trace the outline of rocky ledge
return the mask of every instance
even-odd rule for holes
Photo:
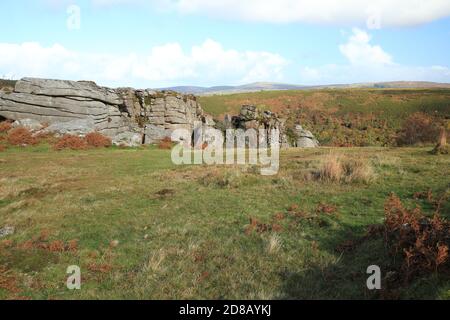
[[[39,126],[45,124],[45,131],[55,133],[56,135],[71,134],[84,135],[92,131],[96,131],[112,138],[114,143],[132,146],[144,143],[149,144],[169,136],[174,129],[181,128],[194,129],[195,122],[212,123],[212,119],[205,115],[201,107],[194,96],[184,95],[169,91],[137,90],[130,88],[112,89],[98,86],[94,82],[84,81],[70,81],[30,78],[25,78],[17,82],[13,91],[0,93],[0,118],[18,121],[18,125],[29,127],[33,130],[37,130]]]

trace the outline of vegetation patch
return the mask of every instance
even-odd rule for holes
[[[15,128],[8,131],[7,138],[8,143],[15,146],[22,146],[35,145],[39,142],[38,141],[27,128]]]
[[[105,136],[97,132],[94,132],[87,134],[85,138],[86,141],[88,146],[96,148],[108,147],[112,146],[112,142],[111,138]]]

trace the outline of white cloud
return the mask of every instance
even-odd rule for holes
[[[151,5],[155,8],[177,12],[181,14],[193,14],[237,20],[276,23],[301,22],[315,24],[354,26],[365,26],[372,28],[399,26],[412,26],[426,23],[450,16],[450,0],[444,0],[275,0],[147,0],[90,0],[94,5],[101,6],[131,4]],[[66,3],[70,0],[43,0],[49,3]]]
[[[371,36],[365,31],[354,28],[352,33],[345,44],[340,45],[339,48],[344,57],[348,60],[348,64],[342,65],[330,64],[317,67],[312,67],[306,66],[301,68],[299,83],[306,84],[329,84],[350,83],[396,81],[421,81],[450,82],[450,68],[443,66],[405,66],[394,62],[392,56],[386,52],[378,45],[371,45]]]
[[[325,0],[216,0],[160,0],[156,2],[165,2],[167,6],[183,14],[201,14],[216,17],[222,17],[249,21],[270,22],[274,23],[301,22],[323,24],[356,25],[363,25],[372,24],[374,19],[382,26],[408,26],[426,23],[445,17],[450,16],[450,1],[446,0]],[[109,0],[100,0],[105,3]]]
[[[228,83],[242,83],[253,81],[282,80],[282,69],[288,64],[287,60],[275,53],[260,51],[239,51],[225,48],[218,42],[208,39],[201,44],[193,47],[187,52],[177,43],[171,43],[160,46],[153,47],[147,55],[139,55],[135,53],[124,55],[115,55],[72,51],[57,44],[50,47],[44,47],[36,42],[17,44],[0,43],[0,75],[12,76],[18,78],[25,76],[46,77],[69,79],[83,79],[94,80],[107,85],[128,85],[150,87],[170,85],[177,83],[187,83],[209,85]]]
[[[339,46],[341,53],[349,60],[351,64],[356,65],[377,65],[392,64],[392,57],[387,53],[379,46],[370,44],[371,36],[366,32],[360,29],[354,28],[353,33],[346,44],[343,44]]]

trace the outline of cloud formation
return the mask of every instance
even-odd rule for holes
[[[427,23],[450,16],[450,1],[446,0],[319,0],[190,0],[89,0],[96,6],[125,5],[150,5],[155,8],[187,15],[191,14],[236,20],[275,23],[290,23],[294,22],[346,26],[366,26],[370,28],[371,24],[375,28],[386,27],[413,26]],[[42,0],[47,3],[54,4],[68,3],[69,0]]]
[[[164,45],[153,47],[147,55],[139,55],[135,53],[118,55],[72,51],[58,44],[49,47],[45,47],[35,42],[18,44],[0,43],[0,76],[19,78],[25,76],[61,78],[78,80],[83,79],[94,80],[107,85],[138,85],[148,87],[153,87],[185,83],[209,85],[228,83],[243,83],[257,81],[282,80],[282,69],[288,64],[287,60],[278,54],[261,51],[239,51],[231,49],[225,49],[219,42],[209,39],[201,44],[193,47],[188,51],[183,50],[179,43],[169,43]]]
[[[385,51],[381,46],[371,44],[371,36],[365,31],[360,29],[354,28],[346,43],[339,45],[340,51],[348,62],[346,65],[329,64],[317,67],[312,67],[306,66],[301,68],[299,82],[305,84],[329,84],[394,81],[419,81],[450,82],[450,67],[436,65],[430,66],[407,66],[396,63],[391,55]]]

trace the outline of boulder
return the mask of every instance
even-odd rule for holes
[[[141,145],[143,139],[141,134],[134,132],[124,132],[115,136],[112,141],[114,145],[121,146],[132,147],[136,147]]]
[[[318,147],[318,143],[314,140],[309,138],[304,137],[300,137],[302,138],[297,139],[296,147],[301,148],[314,148]]]
[[[18,120],[14,122],[13,122],[12,126],[13,128],[22,127],[27,129],[32,132],[38,131],[45,127],[38,121],[33,119],[21,119],[23,120]]]
[[[296,146],[300,148],[315,148],[319,146],[319,143],[312,133],[310,131],[306,130],[300,125],[296,125],[294,131],[294,132],[296,136]]]

